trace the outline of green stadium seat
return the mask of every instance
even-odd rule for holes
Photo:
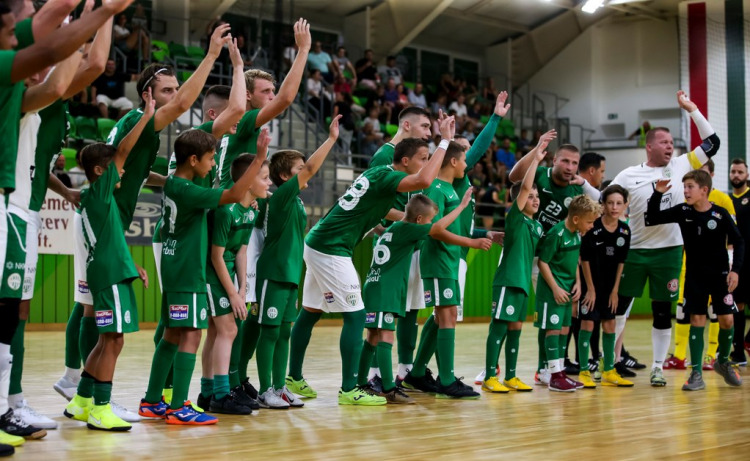
[[[152,48],[152,60],[159,62],[163,62],[170,57],[169,45],[165,42],[157,40],[151,40]]]
[[[343,76],[348,79],[353,79],[354,77],[354,76],[349,69],[345,69],[343,73]]]
[[[482,125],[486,125],[489,121],[490,120],[490,116],[484,115],[483,114],[480,118],[480,122]]]
[[[180,57],[191,57],[191,56],[187,49],[184,45],[173,42],[170,42],[168,46],[169,51],[170,55],[173,59]]]
[[[192,71],[179,71],[177,72],[178,76],[178,79],[183,83],[187,80],[192,76],[194,72]]]
[[[353,103],[359,105],[359,106],[363,106],[363,103],[361,102],[361,98],[356,96],[352,95],[352,99]]]
[[[77,139],[83,139],[88,140],[95,141],[99,139],[99,134],[97,126],[97,123],[95,119],[81,116],[75,117],[75,123],[77,134]]]
[[[389,136],[394,137],[398,130],[398,125],[392,124],[386,124],[385,127],[385,131]]]
[[[106,118],[98,118],[97,121],[97,126],[99,135],[98,140],[102,142],[106,142],[108,138],[109,134],[116,123],[116,121],[112,119]]]
[[[414,90],[415,86],[415,83],[413,82],[404,81],[403,84],[405,88],[409,89]]]
[[[201,60],[205,57],[206,53],[204,49],[198,46],[188,46],[187,49],[188,56]]]
[[[66,160],[65,165],[65,169],[68,170],[76,165],[76,158],[77,150],[72,148],[62,148],[61,153]]]

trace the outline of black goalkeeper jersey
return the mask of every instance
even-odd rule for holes
[[[631,237],[630,229],[626,223],[619,221],[613,233],[604,228],[601,217],[594,222],[594,227],[583,236],[580,255],[582,261],[589,262],[597,298],[607,299],[614,286],[618,265],[625,262],[629,250]],[[587,285],[581,273],[582,294],[587,293]]]

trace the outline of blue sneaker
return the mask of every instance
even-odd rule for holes
[[[190,401],[186,401],[184,406],[178,409],[169,409],[166,414],[166,420],[167,424],[182,425],[209,425],[218,423],[218,418],[196,411],[192,406]]]
[[[165,419],[167,412],[170,408],[164,401],[163,399],[159,402],[154,404],[146,402],[145,399],[142,399],[139,406],[138,414],[142,417],[146,418],[159,419]]]

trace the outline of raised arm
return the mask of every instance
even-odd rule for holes
[[[28,89],[24,94],[22,105],[22,112],[37,111],[43,109],[56,101],[62,97],[67,89],[77,70],[83,56],[82,52],[74,52],[72,55],[60,63],[50,71],[45,80],[41,83]]]
[[[286,77],[280,87],[276,96],[265,106],[260,110],[256,118],[256,128],[259,128],[277,116],[292,104],[297,94],[304,72],[311,44],[310,26],[306,20],[300,18],[294,25],[294,29],[295,41],[298,47],[298,51],[294,61]]]
[[[678,103],[682,109],[686,110],[695,124],[700,136],[702,140],[701,144],[689,153],[688,159],[693,168],[697,169],[718,152],[720,145],[720,141],[714,130],[707,120],[700,111],[695,103],[690,100],[688,96],[684,91],[680,90],[677,94]]]
[[[236,38],[228,43],[228,46],[233,68],[233,79],[230,93],[228,106],[214,121],[212,129],[212,133],[217,140],[222,138],[241,119],[245,112],[246,104],[246,81],[244,77],[244,66],[241,54],[237,46]]]
[[[213,68],[214,64],[220,53],[223,46],[231,41],[231,35],[223,35],[231,29],[227,23],[218,27],[214,32],[212,36],[208,52],[194,73],[183,85],[172,100],[163,106],[156,112],[154,125],[157,132],[161,131],[174,121],[181,115],[189,110],[200,94],[210,73]]]
[[[406,192],[415,191],[427,188],[432,183],[439,173],[445,154],[447,148],[455,133],[455,118],[452,116],[441,119],[440,128],[442,140],[430,159],[427,163],[418,173],[410,175],[401,180],[397,188],[398,192]]]
[[[509,180],[513,183],[520,181],[525,175],[532,161],[532,154],[531,152],[520,159],[513,167],[509,174]],[[556,136],[556,132],[553,128],[553,130],[548,131],[545,135],[552,133]]]
[[[33,17],[32,22],[32,31],[35,41],[38,41],[45,37],[61,25],[62,22],[67,18],[80,2],[80,0],[48,0]]]
[[[505,104],[509,95],[506,91],[502,91],[497,95],[495,109],[489,120],[476,139],[469,150],[466,155],[467,172],[473,168],[475,164],[479,162],[489,147],[493,139],[500,121],[507,113],[511,106]]]
[[[267,152],[271,139],[270,135],[267,128],[263,128],[261,132],[258,136],[256,153],[255,158],[240,179],[229,189],[224,190],[221,196],[220,205],[240,202],[244,196],[245,192],[249,189],[254,179],[258,174],[267,157]]]
[[[459,206],[443,217],[432,225],[429,234],[431,237],[446,230],[448,226],[454,222],[460,215],[463,210],[468,206],[471,201],[472,194],[472,190],[470,187],[465,193]]]
[[[111,16],[98,30],[95,37],[76,74],[71,84],[62,99],[67,99],[71,98],[87,87],[103,73],[105,69],[111,46],[112,40],[113,19]],[[94,0],[87,0],[87,5],[91,2]]]
[[[546,148],[551,140],[556,139],[556,132],[550,131],[541,136],[537,146],[525,156],[531,158],[531,162],[525,173],[521,187],[516,202],[519,210],[523,210],[527,202],[528,198],[533,186],[537,167],[546,155]]]
[[[307,183],[320,169],[330,151],[335,144],[339,134],[339,121],[342,115],[337,115],[331,122],[329,129],[329,136],[319,148],[313,153],[297,176],[298,183],[300,188],[303,188]]]
[[[139,121],[121,141],[118,145],[114,161],[119,172],[122,169],[129,154],[141,135],[144,129],[154,115],[155,111],[155,101],[152,96],[150,87],[144,96],[145,103],[144,112]]]

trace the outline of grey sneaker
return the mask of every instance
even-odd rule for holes
[[[690,375],[688,379],[682,387],[682,390],[687,391],[693,391],[702,390],[706,388],[705,383],[702,378],[702,373],[698,370],[693,370]]]
[[[281,391],[276,391],[270,386],[265,392],[259,395],[258,401],[261,407],[261,408],[280,409],[288,409],[291,405],[283,399]]]
[[[388,404],[415,404],[416,402],[414,399],[396,387],[392,390],[383,394]]]
[[[656,387],[662,387],[666,386],[667,382],[663,375],[662,369],[658,367],[654,367],[651,372],[650,377],[650,382],[651,386]]]
[[[739,373],[738,365],[732,362],[719,363],[718,361],[714,363],[714,370],[724,378],[724,380],[728,385],[737,387],[742,385],[742,379]]]

